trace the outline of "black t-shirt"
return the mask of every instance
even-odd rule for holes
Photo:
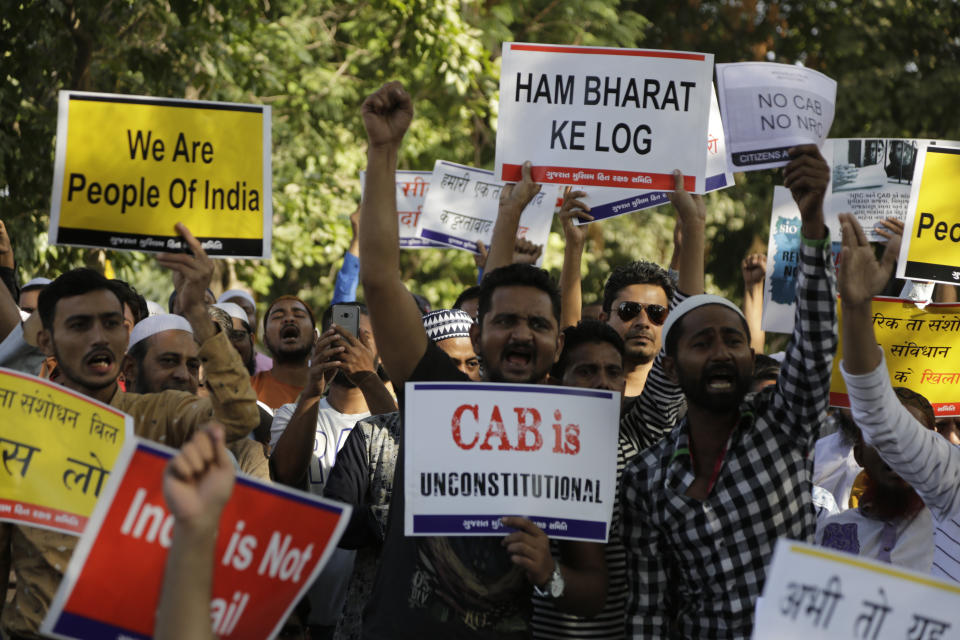
[[[362,637],[366,640],[381,640],[401,638],[500,639],[513,640],[529,637],[532,589],[522,569],[513,564],[499,537],[404,537],[404,482],[405,452],[401,437],[400,454],[394,478],[394,490],[381,562],[372,594],[364,612]],[[423,357],[410,377],[410,381],[469,381],[442,350],[430,342]],[[398,399],[402,416],[405,402],[402,390],[398,388]],[[404,423],[401,430],[418,427]]]

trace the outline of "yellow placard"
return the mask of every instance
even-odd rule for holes
[[[956,186],[960,181],[960,149],[943,147],[929,146],[918,156],[918,169],[914,174],[920,178],[912,188],[907,224],[908,234],[904,239],[897,271],[898,277],[919,280],[960,284],[960,200],[956,196]]]
[[[124,442],[133,436],[133,418],[114,408],[40,378],[0,368],[0,515],[0,519],[79,535],[83,530]]]
[[[883,350],[892,385],[906,387],[924,396],[932,404],[937,417],[960,415],[960,304],[933,303],[921,310],[911,301],[889,298],[875,298],[872,305],[874,330],[878,343]],[[843,354],[841,309],[839,304],[837,310],[841,337],[834,360],[831,382],[830,402],[832,406],[849,407],[846,387],[839,369]]]
[[[270,108],[264,106],[73,92],[60,92],[57,149],[51,217],[51,240],[60,244],[159,252],[183,250],[173,224],[183,222],[203,243],[208,255],[239,257],[269,257],[272,202],[270,170]]]

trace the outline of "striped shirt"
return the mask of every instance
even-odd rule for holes
[[[534,610],[531,625],[535,640],[573,639],[620,640],[625,637],[625,612],[627,593],[626,554],[621,535],[620,485],[622,473],[628,461],[663,438],[676,422],[684,402],[682,391],[666,377],[663,371],[661,350],[650,370],[643,391],[632,402],[620,419],[616,479],[617,498],[614,503],[609,540],[605,548],[608,582],[607,600],[602,611],[591,618],[562,613],[555,608],[552,599],[533,595]],[[688,297],[677,290],[670,304],[671,309]],[[558,542],[551,540],[551,549],[555,558],[559,558]]]
[[[913,487],[930,511],[934,520],[934,551],[931,575],[960,583],[960,447],[955,446],[935,431],[924,428],[899,401],[891,385],[885,360],[881,354],[881,362],[874,371],[861,375],[852,375],[840,366],[849,393],[854,420],[863,432],[865,441],[876,449],[883,460],[899,475]]]

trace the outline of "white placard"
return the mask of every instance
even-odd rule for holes
[[[533,179],[539,182],[587,186],[661,190],[673,188],[672,170],[680,169],[686,177],[686,190],[701,194],[705,189],[706,167],[702,146],[706,136],[714,55],[690,52],[507,43],[503,45],[495,172],[504,181],[519,181],[522,162],[533,162]]]
[[[489,247],[499,207],[499,198],[505,183],[494,179],[493,172],[437,159],[416,234],[421,238],[439,244],[477,253],[476,242],[481,241]],[[542,185],[541,190],[528,205],[521,215],[517,236],[546,247],[553,215],[557,204],[557,187],[553,185]],[[542,264],[542,253],[537,265]]]
[[[405,389],[404,441],[405,535],[504,535],[501,517],[514,514],[529,517],[552,538],[607,542],[615,492],[620,393],[610,391],[540,385],[514,384],[407,382]]]
[[[801,235],[801,214],[789,189],[777,185],[774,190],[768,245],[762,320],[762,330],[789,334],[793,332],[796,308],[796,289],[797,273],[800,267]],[[842,248],[839,231],[828,225],[831,233],[833,258],[836,265]]]
[[[935,640],[955,637],[960,625],[960,585],[855,555],[843,553],[785,539],[779,539],[767,574],[762,599],[758,601],[752,638],[756,640],[866,639],[871,640]]]
[[[869,241],[886,241],[874,231],[878,224],[888,217],[895,217],[901,221],[906,220],[915,166],[920,150],[928,145],[960,146],[960,142],[924,139],[911,139],[860,138],[856,139],[827,139],[821,151],[831,167],[831,181],[824,198],[824,213],[831,229],[838,226],[837,214],[851,212],[856,216]]]
[[[587,195],[581,198],[591,209],[590,213],[594,218],[593,222],[654,207],[669,202],[668,191],[639,191],[635,190],[576,186],[576,190],[584,191]],[[733,186],[734,182],[733,175],[729,170],[722,123],[716,94],[711,85],[711,105],[706,146],[707,166],[707,174],[705,192],[710,192]],[[575,224],[590,224],[574,219]]]
[[[784,166],[789,162],[788,149],[794,146],[813,143],[821,146],[826,138],[834,117],[837,84],[834,80],[816,71],[800,66],[762,62],[717,64],[717,86],[731,168],[735,171],[752,171]]]
[[[439,248],[446,248],[446,245],[439,245],[428,240],[418,237],[417,232],[418,223],[431,179],[431,171],[424,171],[398,170],[396,174],[396,196],[399,230],[399,246],[404,249]],[[365,171],[361,169],[360,173],[361,189],[365,189]]]

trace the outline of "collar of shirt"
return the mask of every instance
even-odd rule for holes
[[[686,416],[675,432],[676,440],[666,472],[665,487],[676,493],[685,494],[695,479],[693,460],[692,444],[689,437],[689,424]],[[735,439],[741,433],[754,427],[755,414],[742,403],[740,417],[715,463],[708,486],[708,493],[712,491],[725,462],[726,455]]]

